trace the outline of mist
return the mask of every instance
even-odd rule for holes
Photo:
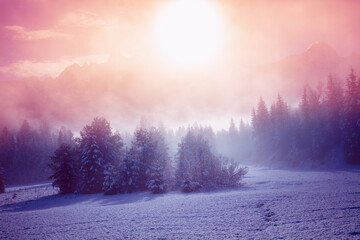
[[[294,1],[290,2],[276,1],[269,5],[262,1],[243,2],[233,1],[213,1],[222,17],[223,32],[221,45],[216,55],[205,64],[190,67],[173,64],[161,57],[154,41],[154,20],[165,1],[140,1],[135,3],[130,1],[107,1],[105,5],[94,2],[79,1],[74,5],[71,1],[56,6],[46,1],[37,1],[32,5],[24,2],[27,11],[16,8],[18,1],[1,1],[1,26],[0,93],[1,106],[0,125],[17,128],[25,118],[36,124],[46,122],[54,127],[64,125],[76,131],[96,116],[105,116],[118,129],[134,128],[142,115],[166,123],[170,128],[194,123],[211,124],[216,130],[227,129],[231,117],[249,122],[251,110],[256,104],[260,96],[269,101],[279,94],[295,107],[304,86],[316,87],[324,83],[330,73],[343,82],[351,66],[356,70],[360,70],[358,47],[359,38],[357,28],[358,14],[351,14],[357,12],[360,6],[352,1]]]

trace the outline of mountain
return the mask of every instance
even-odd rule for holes
[[[354,54],[345,57],[341,56],[329,45],[323,42],[316,42],[310,46],[307,50],[299,54],[292,55],[273,63],[253,68],[249,76],[255,81],[257,81],[256,85],[272,86],[271,89],[273,92],[276,88],[278,92],[269,93],[265,91],[262,93],[266,96],[272,96],[275,94],[279,93],[289,99],[290,102],[300,97],[304,86],[308,86],[320,89],[324,87],[330,73],[332,75],[341,83],[345,83],[346,78],[352,66],[356,72],[360,71],[360,54]]]
[[[94,116],[104,116],[117,126],[133,126],[135,121],[142,115],[151,115],[164,120],[179,123],[199,121],[205,121],[210,118],[218,119],[237,114],[249,114],[261,95],[268,102],[275,99],[279,92],[289,104],[294,105],[300,99],[303,87],[307,85],[319,90],[324,85],[330,73],[344,84],[351,67],[352,66],[358,74],[360,70],[360,55],[355,54],[345,57],[341,56],[328,44],[319,42],[312,45],[302,53],[289,56],[273,63],[248,69],[247,75],[234,74],[213,76],[211,70],[201,75],[178,73],[168,75],[166,69],[155,70],[148,66],[143,67],[136,59],[113,60],[103,64],[86,64],[82,66],[75,64],[66,68],[58,77],[45,79],[31,78],[8,81],[0,81],[0,129],[3,125],[17,127],[25,119],[35,122],[47,122],[56,125],[65,125],[78,129],[91,120]]]

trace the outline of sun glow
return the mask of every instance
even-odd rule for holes
[[[156,43],[161,53],[165,60],[181,66],[192,66],[209,62],[216,56],[220,46],[222,38],[222,23],[220,15],[216,6],[211,2],[207,0],[175,0],[163,8],[159,13],[155,23],[156,31],[155,30]]]

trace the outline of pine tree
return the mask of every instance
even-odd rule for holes
[[[112,195],[116,194],[119,190],[119,185],[118,178],[119,180],[118,172],[114,166],[115,165],[110,164],[106,164],[104,172],[104,180],[102,189],[103,189],[105,195]]]
[[[302,98],[300,104],[300,124],[298,128],[300,128],[300,131],[296,131],[298,134],[297,145],[293,145],[293,148],[297,148],[299,149],[304,158],[302,161],[306,161],[305,160],[310,158],[311,154],[312,136],[311,131],[312,133],[312,126],[310,120],[310,109],[309,102],[308,89],[304,86]],[[295,151],[293,149],[293,155]]]
[[[74,193],[77,187],[77,161],[76,163],[77,154],[75,150],[70,146],[66,144],[62,144],[55,152],[51,158],[52,162],[49,165],[54,172],[52,176],[48,179],[54,179],[52,185],[55,187],[59,187],[61,194]]]
[[[344,102],[343,95],[343,91],[339,83],[335,81],[331,73],[328,78],[327,86],[325,94],[325,99],[324,103],[325,107],[325,122],[327,130],[329,136],[327,139],[331,149],[341,144],[341,113]]]
[[[176,184],[178,188],[185,192],[191,192],[199,190],[210,190],[219,187],[231,187],[238,186],[240,180],[244,174],[241,169],[237,167],[237,164],[229,164],[229,161],[223,162],[225,158],[216,156],[212,151],[211,147],[208,142],[204,137],[202,131],[198,131],[195,129],[190,128],[185,137],[183,137],[179,145],[177,156],[178,164],[176,175]]]
[[[105,177],[104,178],[103,189],[104,193],[108,195],[116,193],[120,191],[121,179],[119,175],[121,173],[121,169],[124,159],[125,154],[123,148],[124,144],[120,134],[115,134],[110,137],[110,141],[108,142],[107,155],[107,162],[105,166],[104,173]]]
[[[109,191],[109,179],[105,182],[105,177],[109,178],[112,177],[113,168],[120,160],[120,155],[123,144],[120,137],[112,134],[110,124],[105,118],[95,118],[91,125],[86,125],[81,132],[80,145],[80,191],[86,193],[92,193]]]
[[[268,122],[269,118],[269,114],[266,104],[262,98],[260,98],[257,108],[256,116],[256,120],[254,122],[257,124],[254,126],[256,131],[261,134],[265,134],[267,130]]]
[[[31,128],[29,122],[25,120],[17,134],[16,139],[16,152],[13,165],[14,167],[9,175],[10,176],[19,183],[30,183],[36,181],[43,180],[44,177],[41,173],[41,168],[43,153],[41,148],[40,137],[38,133],[35,129]],[[48,176],[44,176],[47,178],[48,178]]]
[[[261,96],[259,102],[257,106],[257,111],[253,110],[252,117],[253,133],[256,150],[256,159],[261,161],[268,157],[269,156],[268,152],[270,147],[269,143],[270,133],[270,128],[269,113],[265,103]]]
[[[168,168],[169,158],[167,151],[167,146],[162,132],[155,128],[147,126],[147,128],[144,126],[137,129],[134,134],[134,138],[128,151],[123,165],[121,187],[123,192],[129,192],[149,190],[155,193],[165,192],[168,184],[169,174]]]
[[[276,154],[274,155],[274,159],[278,161],[285,161],[290,150],[290,143],[289,120],[289,110],[287,105],[279,94],[273,110],[273,120],[272,131],[271,138],[272,136],[273,147],[272,151]]]
[[[13,134],[9,132],[9,131],[5,126],[4,128],[1,135],[0,136],[0,165],[2,165],[4,169],[6,169],[10,166],[14,159],[15,155],[15,140]]]
[[[127,193],[131,193],[139,190],[139,184],[138,186],[140,171],[139,162],[137,157],[136,156],[135,152],[131,151],[131,149],[127,151],[122,167],[121,176],[121,180],[120,192]]]
[[[178,185],[182,190],[186,192],[191,191],[202,188],[208,189],[214,187],[217,174],[216,171],[218,169],[216,165],[215,158],[211,151],[210,146],[201,133],[193,134],[191,128],[187,135],[183,139],[180,145],[179,144],[178,157],[179,165],[177,173],[178,180],[177,181]]]
[[[360,79],[357,78],[353,69],[352,68],[347,80],[347,89],[345,99],[345,106],[343,115],[342,126],[344,142],[344,149],[346,161],[351,164],[360,164]]]
[[[104,180],[104,167],[105,163],[103,154],[97,141],[96,134],[90,131],[89,135],[83,138],[81,147],[82,151],[80,159],[81,161],[80,174],[81,178],[80,187],[80,191],[86,193],[96,193],[102,191],[102,187]]]
[[[307,88],[304,87],[303,91],[302,100],[301,98],[300,108],[302,115],[302,122],[305,124],[303,125],[307,125],[309,120],[309,102],[308,97]]]
[[[128,156],[129,157],[128,161],[131,166],[132,171],[137,171],[139,172],[134,172],[129,175],[133,175],[131,180],[134,181],[132,184],[136,185],[137,190],[143,191],[147,189],[147,182],[149,181],[150,173],[150,168],[153,162],[156,158],[156,152],[155,154],[156,145],[155,141],[152,140],[150,134],[150,130],[144,127],[140,127],[135,131],[134,136],[134,140],[132,141]]]
[[[229,132],[228,130],[229,134],[229,137],[231,141],[236,141],[236,139],[238,135],[238,131],[236,126],[235,125],[233,118],[231,118],[230,123]]]
[[[0,165],[0,194],[5,192],[5,188],[4,183],[2,170]]]
[[[169,168],[169,161],[170,161],[168,153],[168,148],[165,142],[164,136],[162,131],[158,129],[152,128],[150,131],[150,138],[152,142],[152,146],[155,148],[154,151],[155,155],[151,165],[150,166],[150,170],[149,179],[147,183],[147,189],[154,193],[163,193],[167,191],[168,183],[170,177]]]
[[[59,130],[57,140],[57,145],[59,146],[63,143],[70,144],[68,145],[72,145],[74,144],[74,140],[73,133],[72,134],[71,130],[66,129],[63,125]]]
[[[156,194],[165,192],[167,188],[167,185],[164,172],[165,172],[164,166],[162,166],[163,164],[156,162],[150,169],[150,179],[147,185],[147,187],[151,192]]]
[[[195,137],[192,131],[188,131],[188,132],[185,137],[183,137],[180,143],[178,148],[177,157],[178,165],[176,173],[176,184],[182,191],[186,192],[190,192],[191,190],[189,185],[192,180],[192,176],[191,171],[193,159],[194,158],[193,151],[192,147],[195,146]]]

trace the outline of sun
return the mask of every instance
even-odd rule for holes
[[[181,66],[192,66],[209,62],[215,58],[221,44],[222,36],[222,24],[221,17],[215,4],[209,0],[174,0],[162,8],[158,14],[155,24],[155,38],[158,49],[161,55],[165,60]]]

